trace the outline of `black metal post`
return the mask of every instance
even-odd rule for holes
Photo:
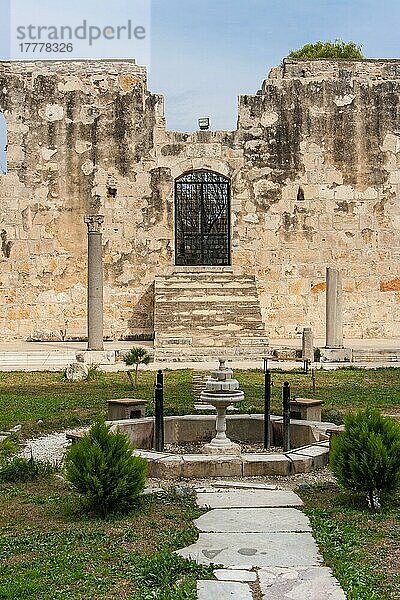
[[[312,380],[312,389],[314,393],[316,389],[316,382],[315,369],[313,369],[311,370]]]
[[[283,448],[284,452],[288,452],[290,449],[290,387],[289,382],[285,381],[284,383],[282,395],[283,401]]]
[[[158,382],[155,387],[155,429],[154,433],[155,445],[155,450],[159,452],[164,452],[164,394],[162,384],[161,386]]]
[[[160,387],[164,387],[164,377],[163,372],[160,368],[157,373],[156,384],[158,384],[162,386]]]
[[[268,359],[264,359],[264,448],[269,449],[271,445],[270,433],[271,399],[271,373],[268,367]]]

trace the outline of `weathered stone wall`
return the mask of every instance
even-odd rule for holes
[[[391,337],[399,334],[400,316],[400,129],[400,61],[285,61],[283,68],[274,69],[257,95],[240,97],[238,131],[179,133],[165,131],[162,97],[147,91],[145,70],[131,61],[93,61],[0,63],[0,107],[8,123],[8,175],[0,177],[0,339],[53,336],[80,337],[86,332],[86,229],[82,217],[87,211],[104,213],[105,313],[106,334],[113,338],[153,333],[154,277],[174,271],[174,179],[190,169],[211,169],[232,178],[232,266],[237,273],[256,275],[267,332],[271,337],[295,335],[296,329],[311,325],[321,337],[324,331],[324,279],[326,265],[343,270],[346,337]]]
[[[324,334],[325,266],[334,266],[344,273],[345,337],[387,337],[399,335],[400,327],[400,186],[400,61],[286,61],[282,69],[274,69],[257,96],[241,97],[238,136],[243,142],[246,163],[242,173],[249,183],[243,198],[244,221],[251,217],[259,221],[260,243],[255,256],[267,329],[278,335],[293,334],[296,324],[313,326],[319,336]],[[243,224],[239,231],[245,232],[247,225]]]

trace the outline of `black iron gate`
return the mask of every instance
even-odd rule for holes
[[[176,265],[230,265],[230,184],[228,178],[210,171],[193,171],[177,179],[175,183]]]

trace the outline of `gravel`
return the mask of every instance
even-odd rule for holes
[[[186,442],[166,444],[165,447],[165,452],[177,454],[201,454],[205,443],[210,443],[202,441],[203,442]],[[238,442],[240,445],[242,453],[260,453],[264,454],[271,453],[283,453],[283,448],[276,447],[272,447],[268,450],[265,450],[263,443],[254,443]]]
[[[67,448],[71,445],[71,441],[65,436],[73,431],[85,430],[88,428],[83,428],[81,429],[69,429],[59,433],[55,433],[26,441],[24,448],[20,451],[20,456],[27,458],[33,457],[35,460],[46,461],[56,464],[60,464],[63,460]]]

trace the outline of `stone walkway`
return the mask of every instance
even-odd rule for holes
[[[322,558],[311,532],[309,520],[299,508],[303,505],[301,499],[293,492],[262,484],[236,483],[235,489],[212,487],[197,490],[197,502],[200,507],[207,507],[211,509],[194,522],[200,532],[198,542],[178,552],[181,556],[192,558],[202,564],[214,564],[222,566],[214,571],[217,581],[198,581],[198,600],[286,600],[345,600],[346,596],[329,568],[322,566]]]

